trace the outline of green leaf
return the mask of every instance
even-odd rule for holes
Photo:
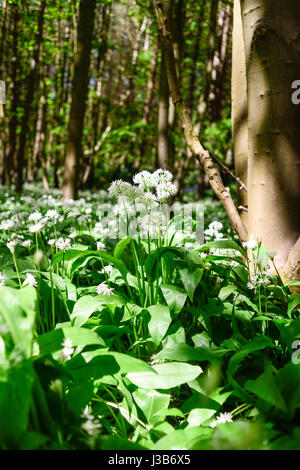
[[[91,400],[93,396],[94,392],[94,386],[92,382],[82,382],[79,384],[74,383],[69,386],[68,394],[66,395],[66,399],[67,405],[70,411],[78,418],[86,406]]]
[[[228,365],[228,374],[233,376],[243,359],[252,353],[262,350],[268,347],[274,348],[274,344],[272,340],[268,337],[264,336],[258,336],[241,348],[241,350],[235,353],[231,358]]]
[[[27,430],[28,418],[32,396],[32,387],[34,380],[33,368],[29,362],[23,362],[16,367],[13,367],[8,370],[5,380],[3,380],[3,376],[0,381],[0,442],[7,442],[8,445],[13,445],[13,448],[16,448],[16,444],[23,433]]]
[[[85,328],[69,327],[63,327],[41,335],[37,338],[37,342],[39,347],[39,355],[41,356],[53,353],[54,352],[63,349],[62,342],[63,344],[64,339],[68,339],[72,340],[73,346],[77,346],[96,345],[105,346],[105,343],[99,335],[93,331],[89,330]]]
[[[198,408],[194,408],[190,413],[187,419],[190,427],[199,426],[206,421],[212,417],[216,412],[215,410],[209,409]]]
[[[253,380],[247,381],[245,385],[245,389],[253,393],[261,399],[272,406],[273,406],[286,413],[288,413],[288,409],[280,391],[278,387],[275,379],[272,372],[271,367],[267,367],[263,373],[255,381]]]
[[[300,307],[300,294],[292,294],[290,298],[288,304],[288,308],[287,313],[290,318],[291,318],[292,313],[295,308]]]
[[[124,251],[131,240],[131,237],[127,237],[119,241],[116,246],[114,250],[114,257],[117,259],[121,259],[122,256]]]
[[[194,293],[202,278],[204,272],[204,268],[197,268],[193,271],[191,272],[186,268],[184,269],[180,269],[179,271],[180,277],[187,293],[191,301],[193,301],[193,299]]]
[[[164,297],[168,306],[169,306],[170,311],[176,314],[180,313],[186,301],[187,297],[187,295],[176,287],[172,285],[161,285],[161,289]]]
[[[94,380],[109,375],[113,376],[120,371],[120,369],[114,357],[110,354],[98,355],[90,358],[88,354],[83,353],[74,357],[70,360],[66,362],[65,367],[66,369],[75,380],[80,381]]]
[[[123,301],[119,297],[115,295],[107,296],[109,295],[97,295],[95,296],[87,295],[82,297],[75,303],[71,316],[71,320],[73,320],[73,324],[78,327],[82,326],[89,318],[94,312],[101,311],[105,305],[119,306],[123,305]]]
[[[224,249],[229,249],[239,251],[244,257],[246,254],[244,251],[237,243],[232,240],[226,239],[222,240],[218,240],[213,242],[209,242],[201,246],[200,250],[198,251],[203,251],[211,248]]]
[[[14,344],[24,351],[28,358],[31,353],[34,321],[35,320],[37,295],[35,288],[28,286],[21,289],[15,289],[8,287],[0,286],[0,314],[8,325]]]
[[[225,357],[223,356],[231,351],[221,347],[220,348],[210,349],[204,347],[200,348],[194,348],[186,344],[173,344],[165,348],[156,355],[156,359],[163,359],[181,361],[196,361],[198,362],[211,361]]]
[[[155,425],[162,421],[161,417],[157,414],[160,410],[164,410],[168,408],[170,401],[171,396],[168,394],[163,394],[155,390],[150,390],[140,389],[133,393],[134,400],[140,409],[141,409],[145,416],[149,424]]]
[[[228,285],[224,287],[223,287],[220,291],[218,296],[223,303],[233,292],[237,291],[237,287],[234,285]]]
[[[200,367],[191,365],[184,363],[175,362],[152,366],[153,371],[144,372],[128,373],[127,378],[138,387],[149,389],[167,389],[175,387],[193,380],[201,374],[202,370]]]
[[[149,331],[152,338],[156,346],[158,346],[165,335],[171,322],[170,312],[168,307],[159,304],[151,306],[147,309],[150,314],[151,318],[148,324]]]
[[[154,251],[147,256],[145,263],[145,270],[148,276],[155,279],[157,274],[157,264],[164,255],[168,254],[172,256],[173,257],[177,256],[181,258],[183,257],[183,253],[177,248],[171,247],[162,247],[164,248],[159,248]]]
[[[194,450],[201,449],[201,444],[210,438],[212,434],[212,429],[205,427],[192,427],[181,430],[176,430],[163,437],[157,442],[156,442],[152,448],[152,450],[171,450],[175,449],[180,450]]]

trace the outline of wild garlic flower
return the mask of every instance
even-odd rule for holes
[[[158,205],[157,199],[155,195],[153,193],[149,192],[146,192],[139,196],[137,200],[137,204],[140,204],[144,206],[148,209],[153,209],[157,207]]]
[[[156,186],[156,191],[157,199],[160,201],[164,200],[170,197],[170,196],[174,196],[176,195],[178,190],[177,189],[175,185],[170,182],[165,182],[167,183],[162,183]]]
[[[66,250],[71,248],[71,240],[68,238],[64,239],[61,237],[60,237],[55,244],[58,250],[61,251]]]
[[[148,171],[144,171],[140,172],[134,176],[133,181],[135,184],[139,185],[140,188],[145,190],[147,191],[152,188],[154,187],[152,179],[152,174]]]
[[[224,423],[233,422],[232,416],[230,413],[226,412],[224,413],[220,413],[220,414],[215,420],[210,423],[210,427],[213,428],[214,428],[219,424]]]
[[[53,209],[54,210],[48,210],[46,214],[46,217],[50,219],[54,222],[56,223],[60,216],[59,212],[57,210]]]
[[[257,243],[253,238],[253,234],[251,234],[250,238],[247,242],[243,242],[242,244],[244,248],[245,247],[248,248],[253,249],[257,247]]]
[[[28,220],[28,221],[32,221],[37,222],[43,217],[41,213],[38,211],[35,212],[29,215]]]
[[[14,224],[13,220],[4,220],[2,221],[1,221],[0,225],[0,229],[3,230],[9,230],[13,228]]]
[[[26,248],[30,248],[30,247],[32,244],[32,240],[26,240],[20,244],[22,245],[22,246]]]
[[[115,289],[108,287],[109,286],[105,283],[102,283],[98,285],[96,291],[99,296],[101,294],[110,296],[113,295],[113,290]]]
[[[106,249],[106,247],[104,243],[100,241],[98,241],[97,244],[97,251],[105,251]]]
[[[34,233],[38,233],[44,228],[44,224],[42,222],[38,222],[34,224],[29,227],[29,232]]]
[[[158,168],[151,176],[151,184],[155,187],[156,187],[163,184],[169,183],[173,180],[173,176],[171,172],[167,170],[159,169]]]
[[[95,420],[93,421],[87,420],[89,421],[85,421],[81,426],[84,431],[91,436],[94,436],[98,434],[99,432],[99,430],[102,426],[99,422]]]
[[[12,240],[8,242],[7,241],[6,245],[12,254],[15,252],[15,247],[17,246],[17,242],[16,240]]]
[[[107,274],[111,273],[113,270],[114,269],[112,265],[106,265],[108,266],[104,266],[104,268],[100,271],[102,275],[103,274],[106,273]]]
[[[67,361],[71,359],[72,355],[74,352],[73,343],[72,345],[72,340],[66,337],[62,343],[63,349],[61,353],[61,356],[63,361]]]
[[[55,245],[56,241],[55,239],[51,239],[48,241],[48,245],[52,246]]]
[[[109,193],[111,197],[117,197],[115,198],[127,196],[128,192],[132,187],[131,184],[122,180],[117,180],[112,182],[108,190]]]
[[[7,279],[6,275],[2,272],[0,272],[0,286],[4,286]]]
[[[34,276],[30,273],[26,273],[26,278],[22,285],[24,287],[26,286],[37,287],[37,282]]]

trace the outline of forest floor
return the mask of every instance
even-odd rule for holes
[[[299,295],[291,292],[291,283],[284,285],[279,276],[270,275],[267,269],[273,258],[266,248],[253,240],[241,245],[232,231],[219,203],[208,198],[192,205],[178,203],[174,205],[175,216],[171,217],[166,210],[166,198],[174,193],[170,173],[159,170],[154,173],[136,175],[133,184],[118,181],[113,183],[108,191],[82,192],[78,201],[62,201],[59,191],[53,190],[46,194],[40,188],[27,186],[21,197],[7,188],[0,189],[0,448],[8,449],[300,449],[300,375],[297,346],[294,339],[300,334]]]

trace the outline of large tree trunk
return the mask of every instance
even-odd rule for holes
[[[247,185],[247,167],[248,147],[247,94],[247,89],[246,68],[242,21],[240,4],[240,0],[234,0],[234,7],[233,29],[232,50],[232,129],[234,153],[235,171],[236,175]],[[239,184],[237,187],[239,207],[245,208],[240,210],[242,221],[247,225],[247,215],[246,209],[248,204],[246,191],[241,189]]]
[[[78,186],[79,166],[82,159],[82,141],[84,120],[88,90],[90,59],[92,41],[94,25],[94,19],[96,4],[96,0],[81,0],[80,4],[79,19],[77,37],[77,46],[76,50],[74,74],[72,88],[72,98],[69,121],[66,153],[64,173],[64,178],[63,197],[66,199],[77,199]]]
[[[300,108],[291,102],[292,82],[300,76],[300,63],[299,58],[300,48],[299,35],[300,13],[300,4],[298,0],[241,0],[245,46],[248,94],[248,220],[249,234],[253,234],[255,238],[261,237],[263,245],[276,252],[275,263],[280,269],[287,260],[290,252],[298,240],[300,232],[300,219],[299,215],[300,199],[300,136],[299,132]]]

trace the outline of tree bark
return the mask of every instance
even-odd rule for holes
[[[299,133],[300,107],[293,104],[291,99],[292,91],[291,86],[296,77],[300,78],[300,63],[299,59],[300,49],[299,33],[300,15],[300,3],[296,0],[243,0],[241,4],[245,45],[248,95],[248,216],[249,233],[256,238],[261,238],[263,245],[276,252],[275,263],[278,269],[285,265],[291,251],[299,238],[300,230],[299,208],[300,204],[300,137]]]
[[[77,35],[77,43],[75,60],[74,75],[72,87],[72,97],[69,121],[64,174],[63,199],[76,199],[78,190],[79,165],[82,159],[82,141],[84,120],[88,90],[90,59],[92,41],[94,25],[94,17],[96,5],[96,0],[81,0],[79,10],[79,19]]]

